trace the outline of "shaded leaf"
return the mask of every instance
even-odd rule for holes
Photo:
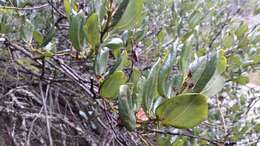
[[[33,35],[34,27],[30,20],[26,19],[23,25],[22,24],[21,36],[23,39],[25,41],[29,43],[32,41]]]
[[[136,121],[135,114],[131,105],[130,97],[131,99],[130,91],[127,85],[121,85],[119,90],[118,105],[119,110],[119,114],[121,121],[126,128],[130,131],[133,131],[135,129],[136,125]]]
[[[176,50],[178,49],[173,48],[168,54],[163,63],[160,69],[158,79],[158,92],[161,96],[166,97],[167,97],[167,92],[168,94],[167,87],[167,81],[169,80],[168,78],[175,62],[176,61],[176,57],[177,53]]]
[[[148,76],[145,82],[143,89],[143,101],[144,109],[148,112],[150,112],[152,110],[152,106],[154,99],[154,94],[157,88],[156,86],[157,84],[158,77],[160,66],[160,60],[162,59],[158,59],[156,63],[155,63],[150,71]]]
[[[108,59],[109,55],[109,49],[107,47],[103,47],[105,48],[102,48],[99,50],[97,56],[96,54],[95,65],[95,71],[96,75],[101,75],[105,73],[107,68]]]
[[[48,42],[51,42],[53,38],[54,37],[56,32],[54,27],[53,26],[44,38],[42,44],[41,43],[40,47],[44,47],[50,43]]]
[[[71,16],[71,18],[69,30],[69,38],[74,48],[78,51],[81,49],[83,37],[82,30],[82,19],[80,15],[75,15]]]

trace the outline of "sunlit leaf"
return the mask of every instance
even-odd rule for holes
[[[240,76],[236,78],[232,81],[234,81],[239,84],[244,85],[245,85],[249,82],[249,78],[246,76]]]
[[[70,17],[71,9],[71,5],[70,0],[64,0],[63,2],[65,11],[68,17],[69,15]]]
[[[128,4],[125,11],[124,12],[124,13],[117,24],[116,23],[115,29],[119,31],[125,29],[133,27],[137,20],[139,20],[142,15],[142,10],[144,1],[142,0],[130,0]]]
[[[84,28],[83,28],[86,35],[87,40],[90,45],[91,45],[92,49],[96,49],[96,46],[97,48],[100,42],[100,28],[98,20],[98,17],[96,13],[92,13],[94,14],[91,14],[87,20],[85,26],[84,24]]]
[[[38,31],[33,31],[33,37],[35,41],[37,44],[38,45],[42,44],[44,38],[43,38],[42,34]]]
[[[234,38],[233,38],[232,34],[228,33],[225,37],[224,35],[223,42],[223,46],[226,48],[231,48],[232,47],[234,42]]]
[[[237,29],[235,33],[236,34],[238,38],[242,38],[248,30],[248,26],[246,22],[242,22]]]
[[[120,4],[118,8],[113,17],[112,22],[112,26],[114,26],[119,22],[125,11],[128,5],[129,1],[130,0],[123,0]]]
[[[209,97],[213,96],[215,95],[223,89],[225,81],[223,77],[221,75],[217,74],[213,76],[209,81],[202,91],[201,94],[205,95]]]
[[[119,87],[124,84],[127,80],[127,78],[124,72],[120,71],[117,71],[115,72],[108,77],[102,84],[100,90],[100,95],[103,97],[111,99],[112,98],[116,98],[118,94],[119,90]]]
[[[208,58],[208,60],[205,66],[205,69],[204,66],[201,66],[203,69],[204,67],[203,71],[200,76],[195,85],[193,89],[193,93],[194,92],[198,93],[201,92],[208,82],[212,77],[214,74],[216,69],[217,63],[217,55],[213,55],[212,57]]]
[[[192,128],[194,127],[206,119],[208,115],[208,108],[207,97],[201,94],[195,93],[190,93],[188,94],[184,94],[177,96],[171,98],[162,103],[156,110],[156,114],[163,125],[167,126],[171,126],[182,129]]]

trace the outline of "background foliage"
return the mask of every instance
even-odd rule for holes
[[[260,47],[259,18],[260,3],[254,0],[246,1],[202,0],[197,1],[181,0],[100,0],[85,1],[67,0],[61,1],[47,0],[0,0],[0,63],[1,91],[0,120],[5,123],[1,127],[0,137],[3,145],[144,145],[166,145],[178,146],[187,145],[257,145],[259,141],[259,82],[252,83],[251,79],[259,80]],[[253,71],[256,76],[252,79]]]

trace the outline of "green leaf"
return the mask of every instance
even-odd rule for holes
[[[179,67],[180,65],[180,70],[183,75],[186,76],[188,72],[189,66],[190,61],[192,53],[192,48],[191,44],[186,44],[182,47],[180,60],[179,64],[180,63]],[[187,42],[190,43],[190,41]]]
[[[228,58],[229,66],[232,68],[239,68],[241,64],[241,60],[239,55],[235,54],[233,54]]]
[[[109,54],[109,48],[105,47],[103,48],[102,48],[99,50],[97,56],[96,54],[95,65],[95,71],[96,75],[102,76],[100,75],[102,75],[106,72],[108,60]]]
[[[246,37],[241,38],[241,40],[239,42],[238,47],[241,48],[246,48],[250,42],[251,41],[247,38],[249,37],[244,36]]]
[[[156,37],[157,37],[159,43],[162,44],[164,40],[165,34],[164,33],[164,29],[161,29],[157,35]]]
[[[74,15],[72,16],[71,17],[71,18],[69,30],[69,38],[74,48],[78,51],[81,49],[82,45],[83,38],[82,27],[82,19],[80,15]]]
[[[30,20],[26,19],[23,25],[22,26],[21,35],[23,40],[29,43],[31,43],[33,36],[34,27]]]
[[[181,139],[182,138],[177,138],[173,143],[171,146],[185,146],[185,140]]]
[[[95,10],[98,16],[99,22],[99,24],[102,24],[103,19],[106,13],[106,10],[107,0],[95,0]]]
[[[125,11],[127,6],[128,6],[129,0],[123,0],[120,4],[118,8],[113,17],[112,22],[112,26],[115,26],[120,20]]]
[[[162,124],[167,126],[171,126],[182,129],[186,129],[195,127],[197,125],[206,119],[208,115],[208,108],[207,97],[201,94],[195,93],[186,93],[188,94],[183,94],[178,96],[172,97],[172,98],[165,101],[156,109],[156,116],[157,114],[159,120],[161,120]]]
[[[106,42],[106,47],[107,47],[111,49],[120,49],[123,45],[123,40],[120,38],[112,38],[107,44]]]
[[[33,37],[35,41],[37,44],[38,45],[42,44],[44,38],[43,38],[42,34],[38,31],[33,31]]]
[[[91,45],[92,49],[95,49],[100,43],[100,26],[98,20],[98,15],[95,13],[94,13],[90,15],[86,22],[86,23],[83,28],[86,35],[87,40],[90,45]]]
[[[199,93],[199,91],[200,93],[212,77],[214,74],[216,69],[217,63],[217,55],[213,55],[213,56],[209,58],[209,61],[207,61],[205,68],[200,76],[193,89],[193,92]]]
[[[139,20],[140,20],[141,15],[142,17],[142,12],[144,0],[130,0],[128,4],[125,11],[124,12],[124,13],[118,23],[116,24],[115,29],[116,30],[120,31],[124,29],[128,29],[134,26],[135,23]]]
[[[236,35],[239,39],[243,37],[248,30],[248,26],[246,22],[242,22],[242,24],[241,22],[235,33]]]
[[[67,15],[67,17],[69,17],[71,13],[71,5],[70,0],[64,0],[63,2],[65,11]]]
[[[180,89],[182,85],[184,78],[182,74],[176,74],[173,78],[172,83],[173,81],[172,85],[173,91],[178,92]]]
[[[213,76],[204,88],[201,93],[202,94],[207,96],[210,97],[215,95],[223,89],[225,81],[223,77],[221,75],[217,74]]]
[[[259,63],[260,63],[260,55],[255,55],[257,56],[253,56],[253,60],[256,64]]]
[[[129,131],[133,131],[135,129],[136,125],[136,121],[135,114],[131,105],[131,96],[130,91],[127,85],[121,85],[119,91],[118,105],[119,111],[119,115],[122,123]]]
[[[227,66],[227,60],[225,56],[224,50],[220,50],[217,55],[217,59],[218,57],[217,62],[217,67],[216,69],[220,75],[222,73],[226,70]]]
[[[121,70],[130,66],[131,65],[131,61],[129,59],[128,54],[126,50],[124,50],[121,54],[120,59],[121,57],[121,61],[118,67],[117,66],[117,70]]]
[[[158,79],[158,92],[161,96],[166,97],[167,97],[167,92],[168,94],[167,87],[167,81],[169,80],[168,78],[171,72],[173,66],[176,61],[177,49],[173,48],[168,54],[163,63],[160,69]]]
[[[100,95],[103,97],[111,99],[112,98],[116,98],[116,95],[117,97],[119,91],[119,87],[124,84],[127,80],[127,78],[124,72],[120,71],[117,71],[115,72],[108,77],[103,83],[100,88]]]
[[[141,76],[138,80],[134,86],[132,95],[133,99],[134,106],[133,107],[134,111],[137,112],[140,108],[143,101],[143,99],[142,95],[145,81],[145,78]],[[133,80],[132,82],[134,82]]]
[[[232,35],[233,34],[228,33],[225,37],[224,35],[223,42],[224,49],[225,48],[231,48],[232,47],[234,43],[234,39]]]
[[[189,24],[191,29],[192,29],[200,23],[203,17],[203,15],[201,14],[202,13],[196,10],[192,13],[190,20],[189,18]]]
[[[245,84],[249,83],[249,78],[246,76],[240,76],[236,78],[233,80],[233,81],[241,85],[247,85]]]
[[[157,92],[155,92],[157,88],[156,85],[157,85],[158,77],[160,66],[161,59],[159,58],[157,62],[155,63],[150,71],[148,76],[145,82],[143,89],[143,101],[144,109],[149,113],[152,109],[152,104],[154,100],[154,94]]]
[[[134,66],[131,72],[130,81],[131,82],[135,84],[137,83],[141,76],[141,73],[139,69],[135,67]]]
[[[49,44],[49,41],[50,43],[55,35],[56,31],[54,27],[53,26],[44,38],[42,44],[40,46],[41,48],[44,47]]]
[[[171,146],[171,139],[172,137],[168,135],[164,136],[158,135],[158,137],[156,139],[156,146]]]

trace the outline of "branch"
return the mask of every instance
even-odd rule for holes
[[[192,138],[199,139],[207,141],[212,144],[216,145],[217,146],[222,146],[223,144],[223,142],[220,142],[216,140],[212,140],[204,137],[196,136],[191,134],[185,133],[175,133],[167,130],[151,129],[146,129],[144,130],[148,131],[161,134],[168,134],[174,136],[183,136]]]
[[[53,3],[48,0],[48,4],[60,15],[61,15],[61,16],[66,18],[66,15],[57,9],[53,4]]]

